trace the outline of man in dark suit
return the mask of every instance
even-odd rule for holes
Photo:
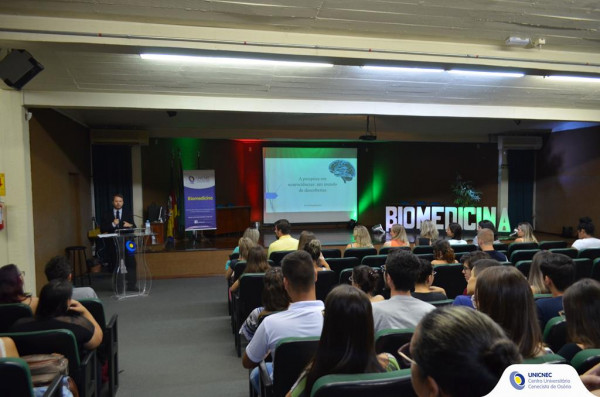
[[[124,201],[122,195],[118,193],[113,196],[113,208],[103,215],[101,225],[101,233],[114,233],[120,230],[137,228],[133,220],[133,215],[131,211],[123,208]],[[121,251],[124,255],[125,266],[127,271],[126,275],[127,287],[128,290],[137,290],[137,281],[135,256],[128,253],[126,249],[120,247]],[[109,248],[109,256],[111,265],[120,265],[115,262],[117,262],[118,255],[114,250]],[[113,245],[109,243],[109,247]],[[115,266],[111,266],[113,270]],[[125,245],[128,242],[124,241]]]

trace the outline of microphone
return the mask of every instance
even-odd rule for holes
[[[514,232],[510,234],[509,237],[513,237],[517,235],[518,233],[518,229],[516,228],[512,231]]]

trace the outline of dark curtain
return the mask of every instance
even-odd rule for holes
[[[92,145],[92,158],[94,191],[96,220],[99,225],[102,215],[112,208],[112,199],[114,194],[121,193],[124,197],[124,207],[132,211],[132,179],[131,146],[109,145]]]
[[[508,200],[508,211],[511,222],[512,229],[516,228],[519,222],[528,222],[533,225],[533,194],[535,175],[535,152],[531,150],[508,150],[509,183]]]

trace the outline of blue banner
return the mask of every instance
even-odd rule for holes
[[[185,210],[185,230],[212,230],[216,229],[216,212],[215,189],[215,177],[214,170],[184,170],[183,175]]]

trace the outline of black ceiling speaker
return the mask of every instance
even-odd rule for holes
[[[20,90],[41,71],[44,70],[44,66],[36,60],[33,57],[30,53],[25,50],[12,50],[5,58],[0,61],[0,77],[6,85],[15,89]]]

